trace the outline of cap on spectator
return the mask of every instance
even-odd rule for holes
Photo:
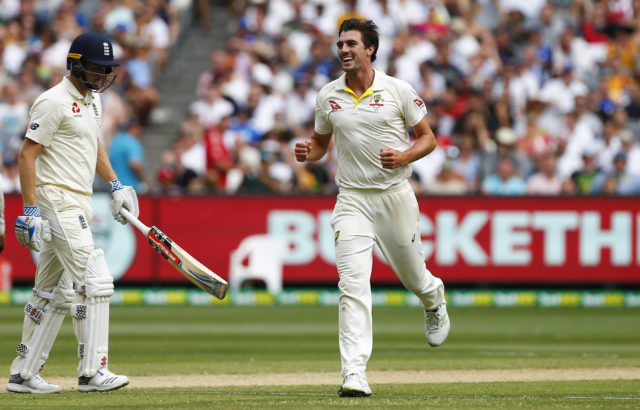
[[[514,132],[511,128],[505,127],[500,127],[496,132],[495,137],[497,142],[504,145],[513,145],[516,141],[516,136]]]
[[[466,33],[467,29],[467,25],[465,21],[460,17],[453,17],[455,18],[451,19],[450,26],[451,31],[459,35],[462,35]]]
[[[614,157],[614,161],[621,160],[626,160],[627,158],[627,156],[625,152],[624,151],[620,151],[616,153]]]
[[[269,87],[272,85],[273,79],[273,74],[270,69],[266,64],[258,63],[253,65],[251,69],[251,74],[253,81],[261,85]]]
[[[618,136],[621,142],[625,143],[634,141],[634,136],[631,130],[624,129],[620,131],[619,130]]]
[[[585,157],[593,157],[595,156],[597,152],[596,147],[595,147],[592,145],[588,145],[584,147],[582,151],[582,156]]]
[[[584,97],[588,95],[589,91],[588,87],[583,83],[581,82],[573,82],[570,86],[570,88],[574,95],[574,97]]]
[[[128,129],[131,127],[140,125],[140,121],[135,117],[131,117],[124,121],[123,121],[121,125],[124,130]]]

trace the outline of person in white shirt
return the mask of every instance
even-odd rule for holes
[[[442,280],[432,275],[426,267],[420,236],[418,203],[408,180],[411,174],[411,163],[432,152],[436,146],[436,139],[427,121],[425,103],[408,83],[389,76],[371,65],[376,57],[379,36],[375,22],[352,18],[342,22],[339,30],[338,53],[345,74],[321,88],[316,103],[314,132],[310,139],[295,144],[295,155],[298,162],[317,161],[325,155],[334,135],[338,159],[338,169],[335,180],[340,190],[330,223],[334,231],[337,269],[340,277],[339,338],[343,383],[339,391],[340,396],[368,396],[372,394],[365,375],[366,366],[372,350],[372,301],[370,282],[373,246],[377,243],[389,264],[405,287],[418,297],[425,312],[425,335],[431,347],[441,345],[448,335],[450,323],[447,313]],[[407,131],[411,126],[418,139],[412,146]]]
[[[67,55],[67,67],[72,73],[37,98],[30,111],[31,118],[19,158],[19,171],[24,210],[14,223],[18,242],[39,254],[33,293],[26,305],[21,344],[17,348],[18,355],[11,365],[7,391],[21,393],[58,393],[61,387],[46,382],[40,375],[67,312],[71,311],[74,328],[79,344],[78,391],[86,392],[115,390],[128,384],[128,377],[111,373],[108,367],[108,335],[109,301],[114,292],[113,279],[108,269],[103,250],[95,248],[90,226],[92,218],[91,194],[95,172],[107,183],[112,195],[112,213],[117,222],[128,223],[119,211],[124,207],[137,217],[139,212],[137,197],[133,188],[121,184],[99,139],[102,110],[99,93],[112,85],[116,75],[112,68],[120,64],[114,60],[112,43],[102,34],[84,33],[74,39]]]

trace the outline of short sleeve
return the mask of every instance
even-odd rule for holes
[[[314,131],[319,134],[324,135],[330,134],[334,131],[331,123],[328,119],[323,107],[324,99],[324,94],[319,94],[316,99],[315,112],[315,120]]]
[[[426,107],[424,102],[413,88],[407,82],[401,82],[398,88],[401,100],[402,107],[406,125],[412,127],[419,123],[427,113]]]
[[[42,99],[35,102],[30,111],[30,122],[27,128],[26,137],[44,146],[49,146],[52,140],[53,135],[58,129],[63,117],[57,104],[53,101],[49,99]]]

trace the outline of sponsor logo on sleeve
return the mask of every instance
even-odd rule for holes
[[[422,108],[424,106],[424,102],[420,99],[417,98],[412,101],[420,108]]]
[[[39,126],[40,125],[36,122],[31,122],[29,125],[29,129],[33,131],[35,131]]]

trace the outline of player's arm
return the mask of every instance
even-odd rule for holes
[[[105,183],[109,183],[110,181],[117,180],[117,176],[112,166],[106,150],[100,141],[98,141],[98,151],[97,158],[96,171],[101,178]]]
[[[48,221],[42,219],[39,208],[37,204],[35,188],[36,182],[36,176],[35,165],[36,157],[42,152],[43,146],[39,143],[34,141],[29,138],[25,138],[19,157],[18,165],[21,190],[23,201],[23,214],[16,219],[14,230],[18,241],[24,246],[36,251],[40,251],[42,245],[42,241],[51,241],[51,233]]]
[[[19,176],[21,188],[21,192],[24,206],[37,206],[35,189],[36,181],[35,161],[37,156],[41,153],[43,146],[40,144],[28,138],[25,138],[19,157],[18,167],[19,169]]]
[[[412,127],[417,139],[411,147],[405,151],[398,151],[388,147],[383,148],[380,153],[382,166],[386,169],[394,169],[411,163],[429,154],[435,149],[437,145],[435,136],[425,116],[422,120]]]
[[[314,132],[310,139],[305,141],[296,143],[295,152],[296,160],[300,162],[315,161],[319,160],[327,153],[332,136],[332,134],[320,134],[314,131]]]

